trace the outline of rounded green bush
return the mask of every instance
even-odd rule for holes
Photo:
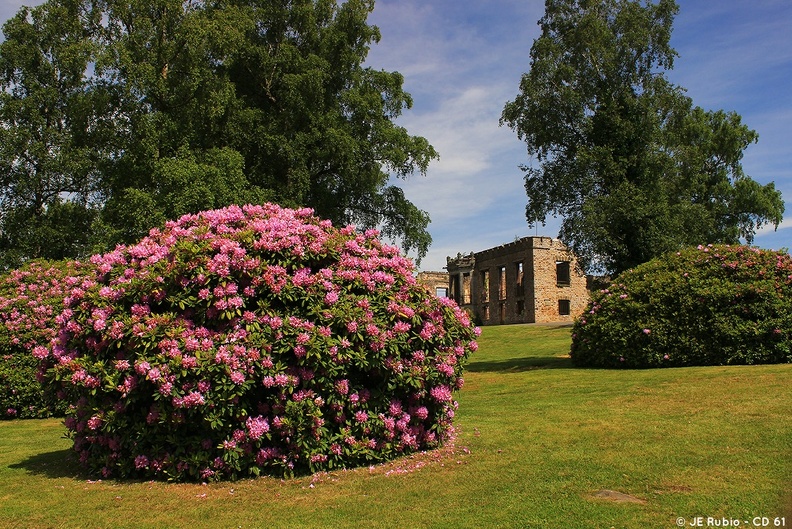
[[[574,324],[571,354],[574,363],[579,366],[636,368],[744,364],[787,363],[792,361],[792,258],[786,253],[738,245],[708,245],[669,254],[622,273],[609,287],[593,294],[589,308]]]
[[[56,334],[55,318],[62,312],[65,293],[79,281],[78,276],[91,268],[76,262],[51,262],[42,260],[29,262],[19,269],[11,271],[0,277],[0,418],[39,418],[64,415],[67,406],[60,400],[47,398],[37,377],[38,362],[30,353],[37,347],[46,347]]]
[[[137,243],[91,259],[98,272],[94,280],[78,284],[67,295],[58,337],[49,351],[34,351],[47,369],[48,381],[74,408],[65,424],[83,463],[103,476],[206,480],[271,474],[286,475],[379,462],[410,452],[438,446],[451,435],[456,404],[452,394],[462,386],[462,365],[475,346],[476,328],[452,301],[438,298],[414,280],[412,262],[378,240],[376,231],[357,233],[352,226],[339,229],[315,217],[310,209],[292,210],[269,204],[262,206],[231,207],[183,217]]]

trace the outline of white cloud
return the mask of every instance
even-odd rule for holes
[[[535,6],[527,10],[522,2],[456,2],[435,0],[422,2],[402,1],[378,1],[370,21],[381,28],[383,41],[370,52],[368,63],[377,68],[400,71],[405,77],[405,88],[415,99],[414,109],[405,113],[398,121],[412,134],[426,137],[440,154],[440,160],[431,164],[426,178],[415,176],[401,184],[408,198],[431,215],[430,231],[435,241],[422,265],[425,270],[445,266],[445,256],[462,251],[476,251],[512,240],[516,235],[526,235],[527,225],[524,219],[525,196],[522,173],[518,166],[525,161],[525,147],[510,130],[498,125],[504,103],[516,95],[520,75],[527,66],[527,55],[541,10],[522,20],[514,14],[527,15]],[[510,27],[482,25],[481,16],[505,18]]]
[[[756,236],[768,235],[778,231],[784,230],[792,228],[792,216],[784,218],[777,228],[771,225],[764,226],[757,231]]]

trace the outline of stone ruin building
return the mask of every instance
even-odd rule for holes
[[[479,252],[447,258],[447,296],[452,298],[462,307],[470,311],[481,324],[487,325],[523,323],[571,322],[584,311],[589,300],[586,276],[579,266],[574,255],[560,240],[547,237],[524,237],[513,242]],[[434,288],[438,296],[442,289],[435,284]],[[428,281],[432,276],[424,276]]]

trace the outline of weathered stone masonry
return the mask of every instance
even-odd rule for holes
[[[449,276],[448,294],[461,306],[469,310],[484,324],[535,323],[572,321],[583,312],[589,300],[586,277],[572,253],[561,241],[547,237],[525,237],[514,242],[479,252],[446,259]]]
[[[423,271],[418,273],[416,278],[418,282],[426,286],[439,297],[448,297],[449,277],[446,272],[427,271]]]

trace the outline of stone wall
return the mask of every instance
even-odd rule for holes
[[[449,283],[448,296],[454,299],[460,306],[470,308],[472,301],[472,277],[474,273],[475,258],[473,253],[464,255],[459,253],[456,258],[447,258],[447,268],[449,276]]]
[[[447,272],[427,271],[422,271],[417,274],[416,278],[418,282],[426,286],[432,292],[441,297],[448,297],[449,293],[449,275]]]
[[[584,310],[589,299],[586,276],[580,268],[573,254],[559,240],[546,237],[526,237],[510,243],[472,254],[447,259],[447,267],[449,274],[449,296],[476,316],[482,324],[496,324],[573,321]]]
[[[578,264],[576,258],[560,240],[547,238],[533,238],[534,297],[535,322],[545,322],[572,321],[584,311],[590,299],[587,287],[587,277]]]

